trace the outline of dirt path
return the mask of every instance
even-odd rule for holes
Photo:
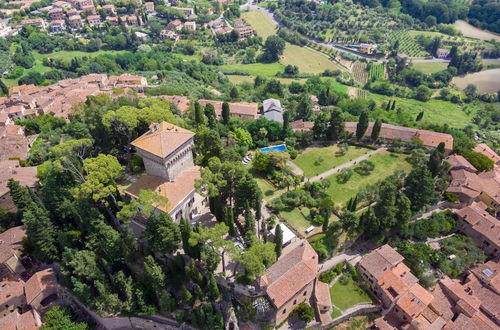
[[[380,148],[367,153],[361,156],[341,165],[331,169],[309,179],[310,182],[314,182],[319,181],[325,178],[337,173],[346,168],[348,168],[360,162],[369,158],[374,155],[383,151],[387,150],[387,148],[383,147],[385,148]]]
[[[286,165],[290,167],[291,168],[293,173],[298,176],[303,176],[304,174],[303,170],[300,168],[295,164],[291,161],[287,161]]]

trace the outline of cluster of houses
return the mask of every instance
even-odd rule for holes
[[[382,316],[375,321],[375,328],[382,330],[403,329],[467,329],[488,330],[498,329],[500,322],[498,305],[500,307],[500,266],[498,258],[472,268],[468,271],[463,282],[443,275],[433,289],[427,290],[418,284],[418,280],[403,262],[405,258],[388,245],[384,245],[371,252],[362,258],[357,267],[362,277],[369,287],[370,291],[380,300],[384,309]]]
[[[65,31],[67,26],[74,30],[78,30],[84,27],[85,22],[92,26],[99,26],[104,22],[103,17],[113,25],[124,24],[130,26],[139,26],[144,24],[139,15],[126,15],[118,16],[114,4],[105,4],[100,8],[103,15],[98,14],[95,6],[92,0],[70,0],[66,1],[54,1],[48,10],[48,15],[50,19],[48,23],[42,18],[24,19],[20,25],[29,25],[36,26],[41,29],[48,29],[52,32],[56,33]],[[147,13],[154,13],[154,2],[145,2],[144,7]],[[138,5],[142,5],[142,1],[138,0]]]
[[[255,35],[255,32],[251,26],[247,25],[243,19],[238,19],[233,22],[233,26],[230,26],[226,20],[221,19],[217,19],[211,23],[211,29],[215,35],[222,35],[230,33],[234,30],[238,32],[240,39],[244,39]]]
[[[9,97],[0,98],[0,206],[7,210],[12,210],[14,206],[7,187],[8,178],[12,178],[27,186],[34,188],[39,184],[36,175],[36,167],[22,167],[19,162],[28,159],[28,152],[37,136],[25,136],[24,127],[14,124],[16,119],[32,118],[39,115],[47,114],[68,119],[73,106],[86,100],[87,96],[105,94],[116,97],[113,91],[117,88],[142,92],[148,85],[144,77],[127,74],[107,77],[103,74],[90,74],[79,78],[62,80],[55,84],[44,87],[39,87],[32,85],[23,85],[10,88]]]
[[[22,241],[26,236],[26,229],[22,226],[11,228],[0,234],[0,329],[25,330],[37,329],[41,324],[41,316],[53,305],[60,302],[64,295],[58,283],[55,270],[51,268],[42,269],[33,273],[26,270],[25,265],[32,266],[30,261],[23,258],[21,253],[22,245]]]

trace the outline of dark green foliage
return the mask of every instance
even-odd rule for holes
[[[153,251],[160,253],[171,253],[177,249],[181,239],[180,231],[178,225],[174,223],[168,214],[161,212],[152,215],[149,219],[146,225],[146,229],[144,231],[144,237],[148,240],[148,244]]]
[[[483,154],[475,151],[469,150],[471,151],[466,151],[462,152],[462,155],[480,172],[486,171],[490,171],[492,170],[494,166],[494,161],[489,158]]]
[[[89,329],[88,324],[81,322],[77,322],[79,323],[73,321],[74,318],[67,307],[59,306],[53,306],[44,316],[44,320],[43,325],[39,328],[42,330],[58,330],[62,329],[69,330],[85,330]]]
[[[420,111],[415,120],[418,122],[418,121],[422,120],[422,119],[424,115],[424,111]]]
[[[225,101],[222,105],[222,115],[221,113],[222,118],[222,122],[226,125],[229,123],[230,115],[230,111],[229,104],[226,102]]]
[[[369,123],[368,113],[365,110],[364,113],[363,111],[359,117],[359,120],[357,124],[356,131],[356,138],[359,140],[363,137],[368,127]]]
[[[382,127],[382,123],[380,119],[377,119],[374,124],[372,129],[371,136],[371,140],[373,141],[377,141],[380,135],[381,127]]]
[[[274,237],[275,249],[276,254],[278,258],[281,256],[283,241],[283,232],[280,225],[276,225]]]
[[[428,238],[433,238],[446,235],[458,229],[458,223],[457,219],[455,215],[449,211],[444,211],[442,212],[432,214],[429,218],[423,219],[410,223],[404,235],[410,238],[420,240],[424,240]]]
[[[314,309],[309,305],[304,302],[302,302],[292,311],[291,316],[296,316],[307,324],[313,320],[315,316],[314,311]]]
[[[432,176],[437,176],[440,172],[442,167],[443,155],[438,149],[434,149],[431,154],[429,160],[428,164],[427,164]]]
[[[281,38],[279,36],[273,35],[267,38],[264,45],[264,53],[262,57],[265,62],[274,62],[278,61],[280,55],[282,55],[285,48],[285,41]]]
[[[424,206],[436,201],[438,197],[435,188],[435,182],[430,171],[426,167],[422,166],[416,166],[410,173],[406,179],[405,183],[407,187],[406,192],[405,190],[407,196],[410,200],[412,205],[412,210],[416,212],[422,209]]]

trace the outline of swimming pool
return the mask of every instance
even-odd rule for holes
[[[284,144],[280,144],[282,145],[268,146],[270,147],[261,148],[260,150],[264,153],[266,153],[272,151],[286,151],[286,145]]]

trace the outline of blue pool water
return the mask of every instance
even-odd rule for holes
[[[286,151],[286,145],[284,144],[280,144],[282,145],[268,146],[270,147],[261,148],[260,150],[264,153],[266,153],[272,151]]]

